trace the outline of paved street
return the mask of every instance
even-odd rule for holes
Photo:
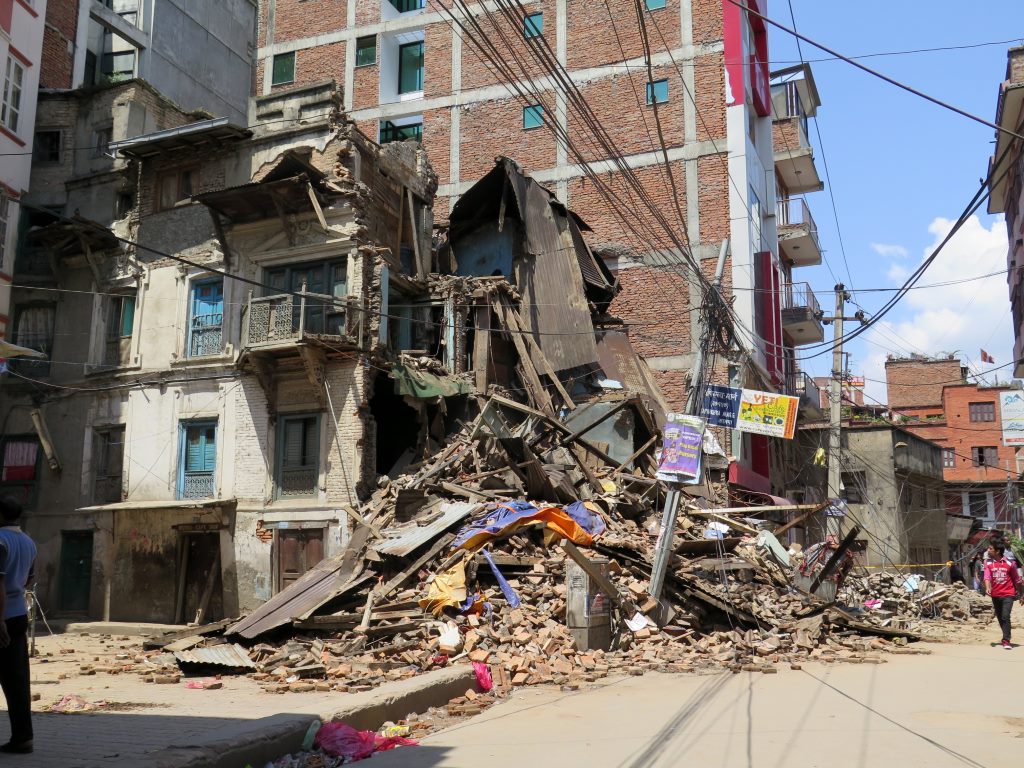
[[[791,766],[839,768],[897,766],[901,768],[959,766],[994,768],[1019,764],[1024,733],[1024,700],[1014,693],[1024,682],[1024,647],[1009,653],[985,645],[953,646],[933,646],[932,656],[895,656],[885,665],[807,665],[800,672],[782,668],[777,676],[750,673],[691,676],[648,675],[611,681],[593,690],[576,693],[529,689],[463,724],[425,739],[421,746],[375,756],[374,768],[490,768],[586,765],[590,768],[637,768],[697,765],[707,768],[784,768]]]

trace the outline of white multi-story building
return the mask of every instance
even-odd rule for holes
[[[0,139],[0,337],[6,337],[10,312],[10,289],[15,246],[19,224],[20,197],[28,187],[32,160],[36,97],[39,81],[46,0],[0,0]]]

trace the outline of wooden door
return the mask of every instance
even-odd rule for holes
[[[278,529],[276,541],[277,563],[277,591],[283,590],[323,559],[324,553],[323,528],[312,529]]]

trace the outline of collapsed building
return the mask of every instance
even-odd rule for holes
[[[379,147],[345,118],[332,85],[324,84],[256,99],[253,127],[181,112],[166,102],[148,111],[131,106],[152,90],[133,83],[114,94],[127,118],[155,130],[113,135],[114,163],[89,184],[68,185],[62,213],[38,209],[16,269],[16,303],[23,313],[15,340],[45,350],[47,361],[12,361],[6,388],[4,485],[33,510],[32,532],[40,547],[38,578],[43,605],[111,620],[204,621],[243,614],[277,594],[321,561],[343,552],[369,501],[394,477],[443,449],[452,433],[481,415],[481,396],[534,405],[571,431],[591,427],[592,450],[627,467],[650,460],[664,403],[607,307],[617,289],[614,279],[584,241],[585,224],[505,157],[454,206],[449,229],[434,231],[431,208],[437,181],[419,144],[401,141]],[[588,471],[586,450],[569,451],[562,469],[551,468],[520,444],[513,472],[568,500]]]

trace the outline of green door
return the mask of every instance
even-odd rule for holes
[[[91,587],[91,571],[93,551],[93,531],[62,531],[62,540],[60,566],[60,610],[72,612],[88,612]]]

